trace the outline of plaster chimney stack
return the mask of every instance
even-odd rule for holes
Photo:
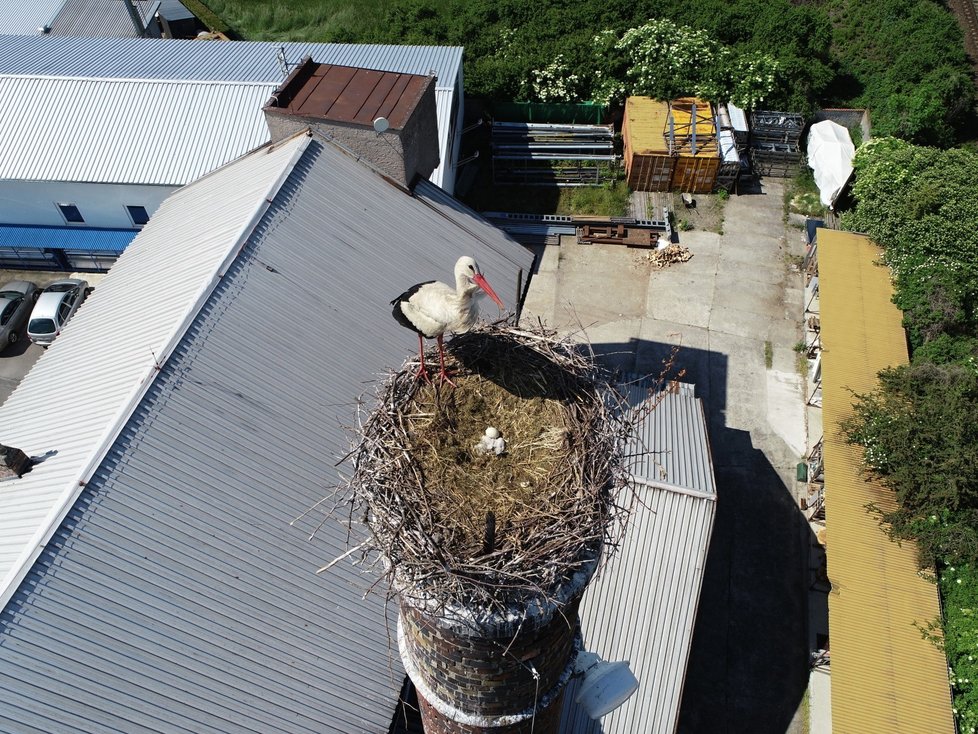
[[[406,74],[327,64],[316,63],[307,56],[286,78],[263,109],[272,140],[276,143],[305,129],[310,129],[336,142],[368,162],[401,186],[410,188],[417,177],[427,178],[439,164],[435,77]]]

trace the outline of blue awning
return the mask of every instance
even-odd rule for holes
[[[37,249],[53,249],[76,252],[107,253],[120,254],[138,234],[138,230],[124,229],[61,227],[53,226],[33,226],[0,224],[0,248]]]

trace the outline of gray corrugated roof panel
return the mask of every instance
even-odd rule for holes
[[[699,489],[714,486],[709,449],[686,450],[686,444],[699,444],[706,439],[706,423],[699,401],[686,388],[661,394],[657,407],[641,426],[644,446],[654,454],[656,472],[661,467],[675,483],[659,482],[657,474],[636,476],[632,496],[621,499],[632,507],[627,531],[618,550],[586,591],[581,608],[581,624],[585,647],[608,661],[626,660],[641,684],[637,692],[625,704],[598,722],[592,722],[574,702],[577,683],[573,683],[565,696],[561,731],[567,734],[625,734],[675,731],[695,619],[715,512],[716,494]],[[627,387],[636,404],[647,395],[647,382]],[[676,471],[679,466],[699,463],[696,471]],[[638,464],[646,474],[652,463]]]
[[[137,29],[128,10],[120,0],[63,0],[63,4],[59,12],[50,23],[49,33],[53,36],[74,36],[91,37],[108,36],[124,38],[137,38],[142,36],[142,29]],[[157,0],[136,0],[136,6],[145,27],[153,18],[159,5]]]
[[[169,21],[190,20],[196,17],[178,0],[161,0],[159,12],[162,17]]]
[[[0,33],[9,34],[39,35],[48,26],[57,15],[65,0],[36,0],[32,2],[25,2],[21,0],[0,0]]]
[[[692,396],[691,386],[679,387],[676,395],[665,394],[658,406],[637,425],[628,452],[633,458],[632,473],[636,480],[648,484],[675,487],[707,494],[715,494],[716,490],[706,422],[701,401]],[[646,397],[652,384],[651,380],[637,380],[621,387],[628,392],[630,405],[637,405]]]
[[[0,76],[0,98],[26,100],[25,104],[0,107],[0,130],[11,133],[0,136],[0,179],[118,183],[182,186],[268,141],[268,130],[261,108],[275,89],[272,84],[159,80],[123,80],[14,76]]]
[[[0,149],[0,179],[29,175],[40,180],[83,180],[181,185],[269,140],[261,107],[285,76],[277,56],[283,48],[287,61],[293,65],[309,54],[316,62],[423,75],[434,72],[440,162],[429,178],[451,192],[457,155],[451,135],[457,128],[461,106],[462,47],[245,42],[162,39],[0,36],[0,98],[31,100],[27,105],[9,105],[5,114],[0,110],[0,141],[7,140],[7,150]],[[95,172],[102,176],[127,176],[118,179],[65,177],[82,175],[70,167],[97,150]]]
[[[0,73],[11,74],[115,78],[266,82],[280,83],[284,77],[277,55],[284,47],[287,60],[294,64],[308,54],[317,62],[424,75],[433,71],[438,78],[437,88],[454,89],[461,71],[463,47],[273,42],[203,41],[192,39],[151,39],[52,37],[0,36]]]
[[[456,257],[474,254],[503,294],[519,267],[529,269],[533,256],[501,234],[483,241],[329,144],[300,137],[277,149],[262,149],[182,190],[164,203],[76,317],[0,411],[4,425],[19,424],[14,436],[32,455],[50,447],[60,452],[4,488],[56,503],[63,494],[38,492],[43,485],[78,487],[76,467],[107,438],[110,446],[0,617],[0,730],[96,732],[388,732],[403,677],[382,588],[363,598],[376,576],[345,560],[319,576],[314,571],[350,548],[345,513],[324,522],[311,543],[307,539],[323,512],[289,525],[340,482],[334,463],[346,451],[359,397],[383,371],[413,353],[416,337],[391,319],[389,300],[417,280],[450,277]],[[183,306],[199,291],[204,305],[188,323],[182,309],[153,316],[176,330],[173,354],[136,323],[94,330],[149,292],[160,294],[160,283]],[[78,420],[101,430],[53,431],[64,415],[28,406],[60,396],[51,386],[70,379],[73,393],[103,406],[97,417],[82,411]],[[192,259],[197,232],[206,232],[221,222],[225,265],[214,240],[208,267],[184,272],[177,251]],[[146,378],[150,384],[128,419],[119,401]],[[288,176],[262,216],[262,193],[278,170]],[[126,366],[142,355],[147,378]]]

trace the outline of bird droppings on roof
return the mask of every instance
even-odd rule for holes
[[[545,600],[593,560],[605,545],[615,546],[623,516],[613,499],[629,483],[622,448],[630,429],[629,417],[608,378],[580,347],[547,332],[500,325],[482,325],[445,344],[456,387],[429,384],[416,379],[415,362],[407,362],[380,387],[374,405],[367,407],[351,458],[354,468],[350,482],[354,505],[363,508],[371,536],[364,550],[382,554],[392,589],[422,604],[435,599],[447,604],[526,609]],[[474,450],[489,424],[506,436],[506,454],[497,457]]]

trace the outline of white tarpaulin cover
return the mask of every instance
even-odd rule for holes
[[[852,162],[855,150],[848,129],[828,119],[811,126],[808,138],[808,165],[813,169],[815,181],[820,193],[820,201],[831,209],[853,171]]]

